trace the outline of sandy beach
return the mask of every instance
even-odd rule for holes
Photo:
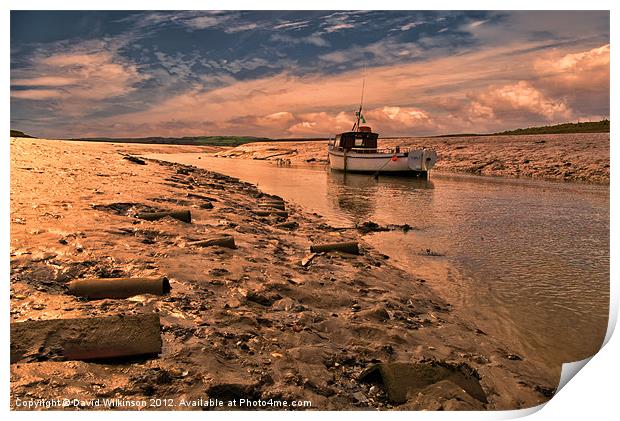
[[[91,408],[85,403],[108,398],[148,402],[146,407],[118,409],[232,409],[210,405],[209,401],[246,397],[258,401],[312,402],[302,409],[327,410],[386,409],[402,410],[441,409],[514,409],[534,406],[549,400],[559,376],[516,354],[499,338],[491,337],[453,309],[433,286],[433,279],[399,269],[388,257],[364,242],[364,233],[354,229],[337,229],[324,223],[320,215],[307,213],[293,203],[286,203],[287,217],[257,215],[254,210],[267,196],[255,186],[230,177],[192,167],[149,160],[143,165],[124,159],[125,154],[204,151],[203,147],[133,145],[11,138],[11,321],[81,318],[112,315],[159,314],[163,349],[157,357],[127,360],[87,362],[40,355],[11,364],[11,408],[26,409],[15,402],[37,399],[78,399],[82,409],[111,409],[105,406]],[[75,279],[167,276],[172,290],[167,296],[140,295],[125,299],[88,300],[67,294],[67,283]],[[361,382],[363,372],[378,363],[424,364],[437,370],[425,377],[425,383],[398,403],[388,397],[384,382]],[[192,223],[166,218],[155,221],[135,219],[136,212],[189,209]],[[310,254],[311,244],[358,241],[361,255],[334,252]],[[197,247],[193,242],[223,235],[233,235],[237,248]],[[610,171],[589,161],[587,180],[604,182]],[[243,153],[243,157],[255,157],[276,146],[256,143],[225,152],[230,155],[257,147],[261,152]],[[528,137],[522,145],[559,148],[570,141],[564,137],[541,144]],[[458,384],[463,374],[483,392],[469,393]],[[588,142],[608,148],[608,135],[587,135]],[[307,161],[296,145],[277,143],[278,148],[296,147],[298,154],[288,154],[292,161]],[[463,139],[434,139],[456,151]],[[305,143],[305,154],[325,144]],[[442,153],[446,170],[453,159]],[[241,406],[235,409],[283,409]],[[515,157],[527,147],[514,146]],[[284,222],[295,223],[285,228],[275,226]]]
[[[530,135],[410,138],[401,138],[379,139],[379,147],[427,147],[435,149],[439,158],[433,171],[452,172],[492,176],[513,177],[566,181],[579,181],[602,184],[609,184],[609,133],[584,134]],[[270,160],[275,161],[279,159],[291,164],[327,164],[326,140],[313,142],[270,142],[245,144],[235,148],[217,152],[215,156],[234,158]]]

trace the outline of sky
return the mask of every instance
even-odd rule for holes
[[[383,137],[495,132],[515,128],[608,118],[610,105],[609,54],[609,11],[149,11],[11,11],[11,128],[47,138],[242,135],[273,137],[327,137],[351,129],[364,87],[364,115],[368,124]]]

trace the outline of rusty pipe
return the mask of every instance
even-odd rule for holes
[[[321,252],[339,251],[340,252],[359,255],[359,251],[358,242],[342,242],[340,243],[335,243],[317,244],[310,246],[310,251],[314,253]]]
[[[158,277],[156,278],[107,278],[85,279],[79,279],[69,282],[68,286],[70,294],[77,296],[93,299],[113,298],[120,299],[142,294],[164,295],[170,292],[171,288],[167,277]]]
[[[234,237],[230,236],[223,236],[220,237],[204,240],[192,242],[188,243],[188,245],[193,246],[205,247],[216,246],[224,247],[234,249],[236,249],[235,240],[234,242]]]
[[[104,317],[40,320],[10,323],[10,362],[50,360],[88,360],[161,354],[162,342],[159,315],[154,313],[135,315],[117,315]]]

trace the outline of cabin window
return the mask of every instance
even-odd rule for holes
[[[356,138],[355,141],[355,146],[356,148],[363,147],[364,145],[364,139],[362,138]]]

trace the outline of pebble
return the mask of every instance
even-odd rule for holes
[[[365,402],[367,401],[367,397],[361,392],[357,392],[352,395],[352,397],[358,402]]]

